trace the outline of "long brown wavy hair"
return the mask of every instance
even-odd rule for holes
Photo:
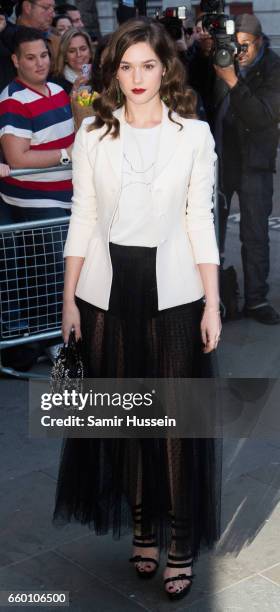
[[[94,100],[93,107],[95,118],[94,122],[87,127],[88,131],[100,128],[106,125],[107,129],[100,140],[110,133],[113,138],[118,138],[120,129],[120,124],[117,118],[113,115],[113,111],[125,104],[125,96],[120,90],[116,76],[121,61],[124,54],[129,47],[140,42],[145,42],[149,44],[165,68],[165,73],[162,79],[159,94],[169,108],[168,116],[171,121],[178,123],[172,117],[172,111],[185,118],[196,118],[196,104],[197,100],[195,92],[185,85],[186,79],[185,69],[178,58],[176,46],[166,31],[163,25],[156,21],[146,18],[133,18],[121,25],[113,35],[106,50],[102,67],[103,89],[100,96]]]

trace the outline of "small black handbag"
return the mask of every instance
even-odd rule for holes
[[[53,390],[56,391],[64,389],[76,388],[77,384],[79,385],[84,376],[84,366],[82,356],[82,344],[81,340],[76,341],[74,332],[72,330],[69,337],[68,345],[64,344],[60,350],[57,356],[51,372],[51,385]]]

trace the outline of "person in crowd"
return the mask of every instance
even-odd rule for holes
[[[57,7],[57,14],[64,14],[68,16],[71,20],[73,27],[78,28],[84,28],[84,24],[81,15],[80,11],[76,6],[69,3],[64,3],[66,4],[59,5],[59,7]]]
[[[72,196],[72,173],[68,167],[71,157],[71,152],[74,139],[74,128],[69,98],[61,87],[47,81],[50,65],[50,59],[46,41],[42,32],[29,28],[20,28],[15,37],[15,50],[12,56],[17,72],[17,78],[6,87],[0,96],[0,140],[5,159],[12,169],[24,169],[33,168],[44,169],[61,164],[61,172],[52,171],[15,177],[8,176],[0,181],[0,193],[3,200],[11,208],[11,221],[15,223],[37,220],[60,218],[69,214]],[[55,273],[45,278],[39,301],[41,310],[48,304],[48,294],[52,295],[63,274],[63,263],[57,254],[55,264]],[[45,264],[35,253],[42,250],[40,235],[36,239],[35,250],[31,244],[31,252],[27,274],[34,274],[34,264],[38,274]],[[48,348],[48,355],[52,357],[57,353],[57,346]],[[34,354],[34,359],[46,347],[42,344]],[[49,312],[53,311],[54,320],[56,320],[56,308],[50,305]],[[47,257],[50,246],[46,243],[45,252]],[[21,308],[21,316],[24,321],[25,315]],[[36,259],[31,266],[32,257]]]
[[[236,18],[237,41],[242,45],[242,51],[237,57],[237,62],[226,68],[215,67],[216,75],[226,84],[226,94],[219,107],[216,119],[216,140],[221,162],[221,188],[225,197],[220,202],[220,251],[224,253],[227,220],[234,191],[238,194],[240,211],[240,236],[244,281],[245,315],[262,323],[271,325],[280,323],[280,316],[268,301],[269,251],[269,229],[268,222],[272,209],[273,187],[273,175],[275,168],[279,133],[278,131],[280,100],[280,59],[269,47],[267,39],[263,36],[260,22],[255,15],[243,14]]]
[[[103,88],[102,69],[102,65],[104,61],[106,52],[111,38],[111,34],[107,34],[102,37],[99,41],[95,49],[93,61],[92,66],[92,70],[90,84],[92,88],[92,91],[96,91],[100,94]]]
[[[17,19],[16,24],[12,23],[8,20],[4,20],[0,21],[0,57],[1,61],[0,82],[0,92],[16,77],[16,71],[12,57],[14,50],[14,41],[16,32],[22,28],[28,27],[38,29],[43,33],[48,45],[51,55],[51,62],[53,65],[58,49],[60,38],[53,30],[52,23],[55,7],[54,0],[25,0],[19,0],[16,4],[16,13]],[[0,18],[1,16],[1,0],[0,1]],[[2,5],[5,6],[5,1]]]
[[[213,49],[213,40],[209,33],[204,29],[202,21],[203,18],[201,14],[196,20],[193,34],[194,40],[198,43],[201,54],[205,57],[209,57]]]
[[[72,144],[74,140],[73,122],[69,98],[61,87],[47,81],[50,64],[50,60],[45,37],[42,32],[25,27],[17,32],[15,40],[15,51],[12,57],[18,77],[6,87],[0,96],[0,133],[1,145],[5,159],[12,168],[46,168],[61,164],[65,168],[70,161]],[[47,218],[55,215],[60,216],[71,207],[72,189],[71,170],[59,173],[49,172],[36,175],[36,180],[32,175],[23,177],[9,178],[1,181],[1,195],[4,201],[12,206],[17,221],[31,220],[37,218]]]
[[[44,32],[48,45],[49,51],[50,49],[52,63],[54,62],[57,55],[60,37],[52,30],[52,22],[55,12],[55,4],[54,0],[18,0],[16,8],[17,22],[17,26],[21,26],[34,28]]]
[[[69,95],[73,87],[77,90],[80,85],[87,83],[90,77],[93,55],[91,39],[87,32],[81,30],[73,27],[66,32],[61,39],[58,53],[53,73],[50,78],[60,85]],[[87,74],[84,76],[83,67],[87,65]]]
[[[64,341],[68,343],[70,331],[74,328],[76,340],[81,337],[86,375],[92,378],[199,377],[204,374],[211,376],[211,353],[217,346],[221,331],[218,286],[218,270],[219,258],[213,221],[212,207],[215,155],[213,138],[207,123],[198,121],[195,114],[197,96],[184,85],[184,69],[178,58],[176,46],[159,22],[145,18],[126,21],[112,36],[103,63],[103,92],[93,103],[95,118],[86,118],[76,137],[73,153],[73,208],[65,249],[66,267],[62,326]],[[159,561],[159,549],[169,544],[167,565],[164,572],[164,586],[167,596],[174,600],[188,594],[192,581],[192,563],[204,542],[211,546],[218,537],[219,475],[215,468],[215,445],[213,439],[138,439],[66,439],[61,458],[53,520],[56,525],[75,519],[94,528],[102,535],[112,526],[115,535],[120,535],[128,504],[134,520],[133,552],[131,561],[140,577],[150,577],[155,574]]]
[[[72,22],[69,16],[65,15],[59,15],[55,16],[52,22],[52,25],[58,35],[61,36],[68,30],[73,27],[73,26]]]
[[[188,18],[182,21],[184,36],[187,48],[189,48],[193,43],[195,39],[195,29],[194,25],[195,25],[192,17],[188,17]]]
[[[204,110],[204,117],[209,123],[211,127],[213,123],[214,105],[214,91],[216,80],[215,71],[213,65],[212,53],[213,49],[213,40],[209,34],[203,29],[202,22],[202,16],[199,16],[196,20],[194,29],[193,42],[188,48],[186,55],[186,59],[188,68],[188,75],[189,83],[200,96]]]

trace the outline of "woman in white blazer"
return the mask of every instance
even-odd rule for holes
[[[104,89],[101,97],[94,102],[95,118],[85,120],[76,137],[73,153],[73,178],[74,190],[72,214],[65,248],[66,266],[63,313],[63,335],[66,343],[73,327],[77,339],[81,338],[88,377],[125,377],[190,378],[210,375],[210,352],[217,347],[221,331],[217,274],[219,259],[213,222],[212,203],[215,158],[214,145],[208,125],[195,119],[195,94],[185,89],[183,68],[177,58],[175,46],[160,23],[145,19],[136,19],[124,23],[111,39],[103,66]],[[192,563],[203,544],[213,545],[219,534],[218,516],[219,502],[214,442],[207,439],[144,439],[142,432],[137,439],[67,439],[63,450],[57,488],[54,521],[75,519],[94,527],[97,533],[106,533],[110,527],[119,536],[126,520],[124,508],[128,506],[133,516],[134,532],[132,561],[140,578],[152,577],[157,569],[160,549],[168,548],[167,564],[164,573],[165,592],[172,599],[186,595],[192,585]]]

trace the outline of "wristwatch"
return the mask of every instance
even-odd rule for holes
[[[71,159],[68,154],[66,149],[61,149],[61,153],[60,162],[61,165],[68,165],[71,161]]]

